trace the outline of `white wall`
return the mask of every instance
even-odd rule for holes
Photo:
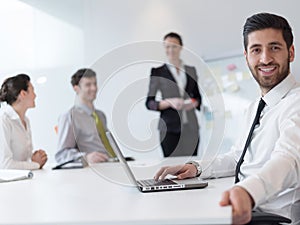
[[[82,14],[75,9],[69,11],[69,6],[77,1],[72,1],[67,5],[60,4],[61,1],[43,1],[44,8],[35,6],[42,1],[30,1],[30,5],[25,1],[9,0],[0,2],[0,25],[1,29],[0,44],[0,76],[1,84],[5,77],[11,76],[20,73],[26,73],[30,75],[37,95],[36,103],[37,107],[28,111],[28,115],[31,120],[31,125],[33,132],[33,140],[35,148],[39,148],[46,149],[50,156],[51,161],[56,148],[56,135],[54,131],[54,127],[57,123],[57,118],[60,113],[72,105],[74,101],[73,93],[70,83],[70,74],[83,64],[84,60],[84,35],[82,29]],[[41,77],[46,77],[47,81],[44,83],[37,83]],[[52,9],[54,13],[48,13]]]
[[[111,98],[115,99],[118,94],[121,100],[124,93],[129,94],[122,89],[135,82],[141,82],[142,89],[135,88],[136,95],[143,99],[147,91],[147,79],[152,65],[148,63],[128,66],[128,62],[133,63],[135,50],[128,51],[128,55],[115,54],[114,63],[119,64],[120,71],[115,71],[111,74],[106,69],[106,65],[101,61],[111,53],[120,50],[126,45],[131,45],[135,42],[152,41],[161,41],[163,36],[168,32],[173,31],[180,33],[183,37],[184,46],[196,54],[205,58],[218,57],[224,55],[243,54],[242,28],[246,18],[254,13],[265,11],[284,15],[289,21],[293,27],[295,37],[299,36],[300,25],[297,19],[298,15],[295,5],[300,4],[296,1],[291,1],[287,4],[280,1],[261,1],[255,0],[248,3],[237,0],[228,0],[224,1],[214,0],[209,1],[205,0],[152,0],[102,1],[92,0],[85,2],[85,59],[87,63],[96,68],[105,94],[99,94],[97,104],[101,108],[111,117],[111,122],[119,119],[114,115],[114,110],[109,102]],[[116,105],[117,111],[122,111],[125,115],[118,117],[126,120],[128,128],[133,136],[138,140],[144,140],[144,145],[150,140],[157,145],[157,140],[154,135],[156,131],[154,119],[158,117],[158,113],[147,111],[143,105],[143,101],[135,102],[131,101],[133,111],[129,113],[125,105]],[[203,121],[199,121],[202,126],[201,135],[202,151],[206,146],[206,142],[211,136]],[[212,141],[230,138],[230,144],[237,132],[232,133],[232,129],[227,125],[224,136],[214,136]],[[123,135],[119,139],[125,149],[130,145],[133,150],[137,144],[133,140],[129,143],[123,129]],[[120,127],[125,127],[125,124],[115,124],[109,123],[110,128],[114,131]],[[293,71],[300,71],[300,66],[293,65]],[[130,115],[135,115],[135,124],[130,121]],[[154,50],[163,52],[163,48]],[[102,67],[94,66],[102,63]],[[228,147],[228,141],[223,147]],[[297,38],[295,42],[297,50]],[[108,79],[108,75],[114,77]],[[255,93],[250,99],[257,94]]]
[[[142,0],[128,0],[124,1],[114,0],[107,1],[95,0],[86,0],[85,6],[86,59],[88,63],[92,62],[107,52],[114,48],[134,41],[153,40],[162,40],[163,35],[170,31],[175,31],[182,34],[185,46],[201,56],[207,57],[214,56],[230,52],[238,52],[243,50],[242,37],[242,27],[247,17],[255,13],[262,12],[273,12],[282,15],[287,18],[292,26],[295,37],[299,37],[300,31],[299,13],[297,8],[300,4],[297,0],[289,0],[285,2],[278,0],[266,0],[262,1],[256,0],[246,2],[237,0],[228,0],[224,1],[214,0]],[[297,39],[295,38],[295,44],[297,49]],[[298,66],[296,71],[300,71],[300,66]]]
[[[111,52],[121,46],[135,42],[150,41],[160,41],[167,32],[174,31],[182,34],[185,47],[192,50],[195,54],[207,58],[243,51],[242,40],[242,27],[246,18],[254,13],[264,11],[273,12],[284,15],[289,21],[294,31],[296,50],[296,62],[292,64],[292,69],[299,80],[300,66],[297,62],[298,43],[297,39],[300,35],[300,16],[297,9],[299,5],[297,0],[280,1],[276,0],[254,0],[250,1],[230,0],[223,1],[217,0],[121,0],[21,0],[0,0],[0,25],[2,33],[0,37],[0,75],[1,81],[9,75],[25,72],[31,75],[38,96],[37,101],[37,108],[29,111],[29,115],[31,120],[35,147],[46,149],[52,158],[56,148],[56,137],[53,128],[57,121],[58,115],[69,108],[74,103],[74,94],[69,83],[70,77],[75,70],[83,66],[95,67],[99,75],[100,84],[100,91],[105,89],[101,82],[105,81],[103,77],[109,76],[96,65]],[[122,69],[115,77],[117,81],[116,86],[111,86],[107,92],[99,94],[96,104],[110,116],[111,108],[107,101],[112,91],[120,90],[133,80],[147,78],[150,72],[151,63],[137,65],[135,74],[133,75],[133,67]],[[149,122],[158,117],[157,113],[146,111],[141,100],[133,109],[129,119],[131,126],[141,130],[145,123],[145,117]],[[37,84],[37,79],[42,76],[47,76],[47,82],[43,84]],[[146,93],[146,86],[142,86],[141,93]],[[141,138],[148,131],[141,131]],[[160,153],[154,152],[150,156],[156,156]],[[112,128],[113,124],[110,120],[108,125]],[[131,58],[130,51],[126,57]],[[136,124],[132,123],[134,117]],[[105,100],[100,99],[105,95]],[[147,83],[145,79],[143,85]]]

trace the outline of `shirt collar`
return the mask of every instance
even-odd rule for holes
[[[175,69],[174,63],[173,65],[171,62],[170,63],[168,60],[166,64],[169,69]],[[184,70],[184,61],[182,60],[180,60],[180,69],[183,70]]]
[[[93,115],[91,114],[95,111],[89,108],[89,107],[84,104],[80,102],[76,102],[78,103],[75,103],[75,107],[81,109],[82,110],[89,115]]]
[[[10,119],[15,120],[19,120],[20,118],[19,116],[12,106],[8,104],[4,105],[2,105],[4,109],[4,113],[9,116]]]
[[[273,88],[263,97],[263,99],[266,103],[269,106],[273,106],[277,104],[281,99],[285,97],[290,90],[295,86],[296,82],[296,81],[293,75],[291,74],[288,75],[288,76]]]

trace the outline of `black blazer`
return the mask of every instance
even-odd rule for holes
[[[176,97],[181,98],[180,94],[179,89],[175,80],[172,74],[168,68],[166,64],[165,64],[160,67],[156,68],[152,68],[151,73],[148,93],[146,103],[146,107],[151,110],[159,111],[158,107],[159,101],[156,100],[156,95],[158,91],[160,91],[163,99]],[[169,109],[161,110],[160,119],[158,126],[159,130],[163,131],[179,133],[181,129],[181,122],[182,110],[176,110],[172,108],[167,108]],[[197,80],[198,79],[195,67],[185,66],[185,70],[187,78],[187,83],[185,88],[185,92],[184,99],[195,98],[199,103],[197,109],[200,110],[201,100],[201,94],[200,96]],[[192,130],[198,131],[199,127],[196,115],[195,110],[187,111],[188,125]]]

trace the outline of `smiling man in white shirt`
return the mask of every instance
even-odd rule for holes
[[[245,146],[248,135],[258,107],[258,100],[250,105],[246,113],[241,136],[228,154],[219,155],[213,162],[200,161],[177,166],[161,168],[156,175],[156,179],[163,178],[168,174],[175,174],[180,179],[197,176],[200,166],[205,169],[200,176],[206,178],[232,176],[236,174],[236,184],[229,190],[224,192],[220,202],[221,206],[231,205],[233,210],[233,224],[244,224],[250,221],[252,209],[281,215],[290,218],[293,224],[300,224],[300,86],[290,72],[290,64],[294,59],[294,51],[292,30],[287,21],[282,17],[267,13],[259,13],[248,18],[244,26],[244,43],[246,60],[253,76],[261,88],[261,97],[265,104],[259,119],[259,123],[255,126],[253,134],[249,138],[250,144]],[[237,161],[243,162],[237,170]],[[240,159],[244,148],[245,156]]]

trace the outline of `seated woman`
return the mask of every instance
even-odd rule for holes
[[[0,169],[41,169],[47,161],[47,154],[42,150],[38,150],[32,153],[33,149],[29,119],[25,116],[27,109],[35,107],[35,101],[36,95],[28,75],[20,74],[6,79],[2,85],[0,91],[0,102],[4,102],[8,103],[1,108],[0,119]]]

